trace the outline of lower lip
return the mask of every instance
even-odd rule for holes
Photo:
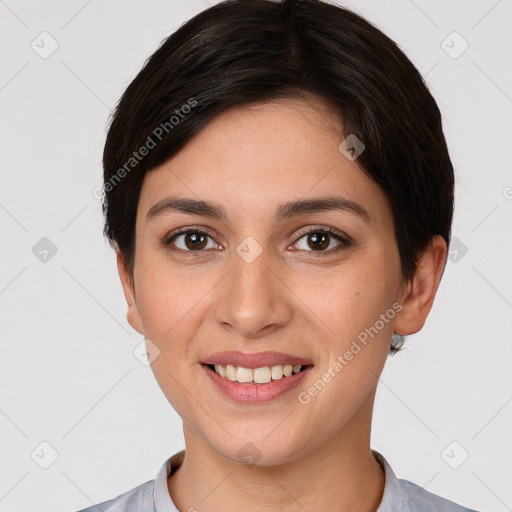
[[[222,377],[212,370],[207,365],[203,364],[202,365],[212,383],[216,386],[219,391],[229,398],[240,403],[262,403],[269,402],[281,396],[292,389],[298,386],[301,381],[312,369],[312,365],[307,367],[299,373],[263,384],[250,384],[234,382]]]

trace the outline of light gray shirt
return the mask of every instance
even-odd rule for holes
[[[183,450],[168,458],[160,469],[156,479],[146,482],[115,498],[76,512],[179,512],[172,500],[168,490],[167,482],[169,475],[180,467],[184,459],[185,450]],[[379,453],[373,450],[372,452],[385,471],[385,487],[381,502],[376,512],[476,512],[427,491],[417,485],[406,480],[397,478],[386,459]],[[182,512],[195,511],[191,508]]]

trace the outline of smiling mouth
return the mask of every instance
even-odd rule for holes
[[[254,369],[246,368],[232,365],[208,364],[202,364],[221,377],[233,382],[237,382],[243,384],[267,384],[273,381],[285,379],[311,368],[314,365],[279,365],[267,366]]]

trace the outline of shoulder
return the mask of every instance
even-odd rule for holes
[[[425,490],[423,487],[404,479],[398,479],[386,459],[378,452],[372,450],[373,455],[383,468],[385,473],[385,486],[383,496],[377,512],[394,512],[398,511],[405,512],[478,512],[471,509],[466,508],[452,501]]]
[[[152,512],[157,511],[178,512],[170,498],[167,486],[167,479],[170,473],[176,470],[182,463],[184,459],[184,449],[167,459],[161,467],[156,478],[148,481],[120,495],[113,499],[99,503],[76,512]]]
[[[76,512],[153,512],[153,490],[155,480],[151,480],[140,485],[120,495],[113,499],[82,509]]]
[[[403,512],[476,512],[447,499],[427,491],[418,485],[403,479],[398,479],[398,485],[402,491],[403,507]]]

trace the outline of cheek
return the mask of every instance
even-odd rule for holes
[[[157,382],[164,395],[181,417],[190,419],[193,408],[190,402],[190,391],[194,386],[198,371],[203,371],[198,367],[195,355],[197,348],[193,341],[200,329],[207,309],[212,306],[208,304],[208,292],[216,282],[205,274],[202,278],[185,277],[175,269],[150,267],[141,261],[140,269],[146,269],[139,272],[138,300],[145,337],[155,344],[159,351],[158,356],[151,364],[151,368]]]
[[[193,332],[194,327],[199,321],[199,316],[203,314],[208,301],[208,292],[214,286],[215,281],[211,273],[202,273],[200,277],[195,278],[190,275],[184,275],[179,269],[151,264],[151,261],[146,262],[141,258],[137,290],[139,311],[141,315],[145,336],[153,341],[163,353],[172,352],[173,357],[167,360],[176,360],[176,355],[181,355],[186,350],[188,339]]]
[[[294,281],[290,286],[305,305],[303,312],[310,317],[310,321],[322,329],[322,333],[326,333],[330,351],[342,349],[366,329],[371,328],[376,322],[381,338],[391,337],[393,328],[394,311],[392,307],[396,299],[400,278],[399,262],[390,255],[380,254],[374,257],[362,258],[357,261],[325,271],[310,272],[307,276],[295,274]],[[384,324],[378,320],[387,313]]]
[[[354,268],[339,270],[332,275],[328,285],[314,293],[309,292],[308,308],[315,313],[315,323],[327,336],[322,336],[320,363],[317,368],[316,378],[306,390],[298,397],[311,424],[311,429],[321,432],[325,431],[326,410],[333,429],[349,421],[375,388],[388,354],[396,312],[393,307],[395,291],[399,277],[399,270],[385,271],[374,265],[370,267],[361,267],[357,272]]]

